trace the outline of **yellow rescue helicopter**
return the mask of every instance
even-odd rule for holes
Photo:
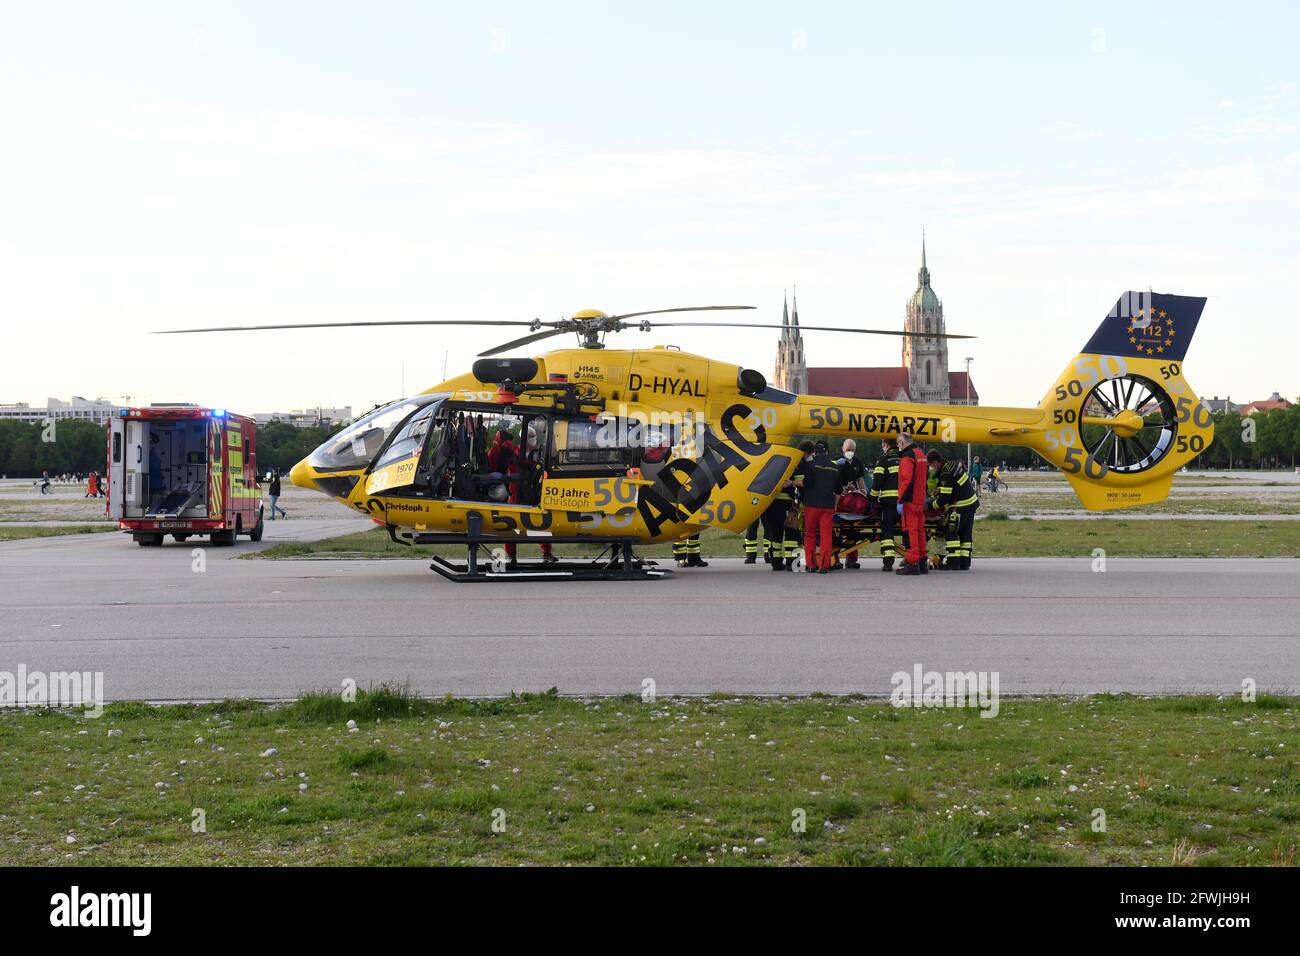
[[[801,435],[878,439],[908,432],[921,444],[969,442],[1028,446],[1064,473],[1089,510],[1109,510],[1156,502],[1167,497],[1174,473],[1210,445],[1213,418],[1183,377],[1183,359],[1204,307],[1205,298],[1127,291],[1035,408],[947,406],[794,394],[771,386],[761,372],[667,347],[605,349],[607,333],[685,326],[779,328],[779,323],[663,322],[649,315],[753,308],[745,306],[708,306],[611,315],[590,309],[556,321],[429,320],[307,324],[180,330],[190,332],[404,325],[527,325],[529,334],[482,353],[470,372],[373,410],[342,429],[291,469],[292,483],[328,495],[382,524],[396,542],[465,544],[469,559],[462,565],[435,557],[433,569],[453,580],[659,576],[668,573],[634,555],[633,545],[677,540],[716,527],[740,533],[763,513],[795,468],[801,454],[791,441]],[[605,544],[606,554],[593,561],[506,562],[500,546],[574,542]],[[579,346],[529,358],[492,358],[497,354],[565,333],[577,334]],[[871,522],[859,521],[835,537],[845,550],[871,538]],[[900,335],[925,334],[805,325],[801,330]]]

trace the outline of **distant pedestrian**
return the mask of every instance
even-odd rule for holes
[[[287,518],[287,512],[278,505],[278,500],[281,494],[281,478],[279,470],[277,469],[272,472],[271,479],[268,490],[270,502],[270,520],[276,520],[276,512],[278,511],[283,517]]]

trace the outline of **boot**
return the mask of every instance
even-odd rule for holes
[[[928,558],[923,558],[917,567],[917,573],[924,575],[929,573],[930,569],[930,564]]]
[[[891,557],[882,558],[882,563],[881,572],[892,572],[895,558]]]
[[[745,556],[743,563],[747,565],[752,565],[756,564],[756,554],[750,553]]]
[[[780,571],[784,570],[784,559],[778,558],[769,559],[770,567],[771,571]]]
[[[961,559],[960,570],[966,571],[971,569],[971,556],[963,556]]]
[[[705,568],[709,566],[707,561],[703,560],[701,556],[697,554],[689,555],[687,562],[687,567],[701,568]]]
[[[917,567],[906,562],[903,562],[894,573],[898,575],[908,576],[921,574]]]
[[[939,560],[934,566],[934,570],[938,571],[943,570],[955,570],[959,569],[959,558],[952,558],[946,557]]]
[[[542,563],[545,565],[556,564],[560,560],[551,552],[547,552],[542,555]]]
[[[853,559],[845,562],[844,567],[850,570],[860,570],[860,564],[857,559]]]

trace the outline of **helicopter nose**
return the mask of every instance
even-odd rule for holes
[[[293,466],[289,473],[290,482],[299,487],[315,490],[315,486],[310,475],[311,469],[307,463],[307,459],[303,459]]]

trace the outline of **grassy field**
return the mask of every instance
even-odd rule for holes
[[[1206,698],[1012,699],[991,720],[965,709],[895,709],[886,702],[847,698],[569,699],[551,693],[482,701],[420,701],[382,689],[351,704],[318,694],[283,707],[240,702],[185,706],[111,705],[97,721],[67,711],[0,711],[0,864],[713,864],[1013,865],[1018,864],[1295,864],[1300,835],[1300,758],[1295,754],[1300,700],[1264,696],[1254,703]],[[204,814],[205,832],[195,832],[196,809]]]
[[[1121,518],[1018,521],[1001,517],[978,521],[975,536],[975,553],[982,557],[1087,557],[1099,546],[1111,556],[1256,557],[1300,557],[1300,522],[1228,521],[1200,522],[1195,520],[1127,521]],[[259,559],[323,557],[328,558],[398,559],[425,557],[436,552],[463,557],[463,547],[410,547],[394,544],[382,529],[377,529],[310,542],[287,542],[244,557]],[[738,556],[743,552],[740,536],[712,529],[701,534],[701,544],[705,556]],[[557,546],[558,551],[569,554],[596,555],[597,547]],[[647,556],[670,557],[670,544],[638,549]],[[520,556],[527,557],[530,549],[525,547]]]
[[[1191,515],[1204,514],[1240,516],[1246,518],[1256,515],[1289,515],[1300,514],[1300,489],[1295,494],[1281,493],[1258,497],[1210,494],[1186,494],[1155,504],[1125,509],[1124,514],[1138,515],[1149,514]],[[1036,515],[1045,512],[1070,511],[1085,515],[1086,511],[1072,494],[1022,493],[1014,495],[986,495],[982,498],[980,513],[985,516],[991,513],[1008,513],[1014,515]]]
[[[0,541],[7,541],[75,534],[101,533],[116,530],[116,524],[90,525],[42,526],[8,525],[0,524]]]

